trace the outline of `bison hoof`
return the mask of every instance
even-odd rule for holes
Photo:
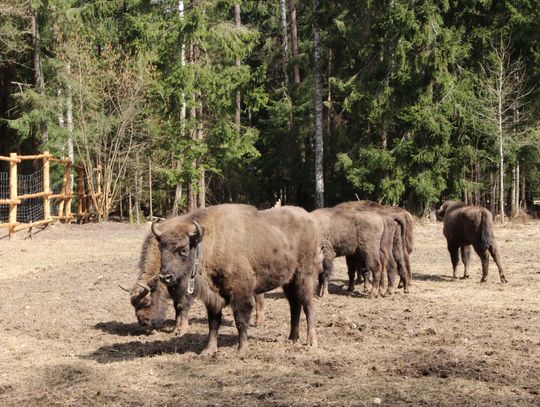
[[[500,277],[501,283],[508,283],[508,281],[504,275],[503,275]]]
[[[462,279],[468,279],[469,277],[469,275],[465,275],[460,278]]]
[[[186,334],[187,333],[187,329],[183,328],[176,328],[174,329],[173,329],[172,333],[178,337],[180,337]]]
[[[238,347],[237,352],[237,356],[240,358],[244,358],[248,355],[249,351],[248,347],[246,346],[241,346],[243,347]]]
[[[487,278],[485,278],[483,277],[480,282],[483,283],[487,282]]]
[[[200,356],[204,357],[208,357],[212,356],[217,353],[217,348],[211,347],[213,348],[206,347],[200,354]]]
[[[347,288],[347,291],[352,292],[353,292],[355,288],[353,284],[352,287],[350,284]]]
[[[400,282],[397,287],[398,288],[403,288],[404,286],[403,282]]]
[[[404,293],[408,294],[410,292],[409,289],[404,289]]]

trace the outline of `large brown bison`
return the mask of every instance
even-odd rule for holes
[[[282,286],[289,303],[291,312],[291,328],[289,338],[294,341],[299,340],[299,321],[302,307],[306,315],[308,333],[307,338],[308,345],[315,346],[317,342],[314,326],[314,313],[312,301],[314,285],[320,266],[320,240],[318,230],[311,216],[301,208],[284,207],[258,211],[249,205],[225,204],[198,210],[188,214],[169,219],[153,230],[159,242],[161,255],[161,281],[170,286],[176,284],[184,285],[206,304],[209,327],[208,343],[202,354],[214,354],[217,350],[217,337],[222,317],[222,310],[227,304],[231,305],[239,337],[238,351],[241,356],[247,352],[247,330],[253,303],[253,296]]]
[[[395,267],[400,277],[399,287],[403,287],[405,292],[409,292],[409,287],[412,281],[412,273],[410,263],[410,255],[413,250],[413,231],[414,223],[412,215],[403,208],[382,205],[372,201],[360,200],[356,201],[346,202],[336,205],[336,208],[340,208],[345,210],[364,211],[373,211],[382,215],[391,217],[396,223],[395,232],[393,238],[391,254],[393,261],[388,263],[389,289],[391,293],[393,286],[393,279],[395,275]],[[347,259],[347,264],[354,265],[358,268],[360,265],[352,259]]]
[[[386,269],[386,264],[389,259],[388,251],[394,231],[392,223],[375,213],[351,211],[333,207],[335,208],[324,208],[316,210],[310,213],[315,219],[321,233],[324,259],[323,264],[323,271],[319,277],[319,296],[326,296],[328,281],[332,272],[334,258],[347,255],[349,270],[352,262],[362,262],[368,271],[373,273],[373,283],[370,297],[378,297],[381,285],[382,270]],[[354,290],[354,269],[353,274],[349,273],[349,290]]]
[[[491,213],[487,209],[476,206],[470,206],[466,205],[462,202],[450,201],[445,201],[436,213],[437,219],[444,221],[443,232],[446,238],[448,250],[450,254],[453,268],[453,278],[457,278],[457,268],[459,261],[459,252],[461,248],[462,261],[465,267],[463,278],[469,278],[468,272],[470,257],[470,246],[472,245],[482,262],[482,275],[481,282],[486,282],[487,280],[489,265],[489,253],[492,256],[498,268],[500,280],[503,284],[507,282],[500,260],[493,231],[493,221]]]

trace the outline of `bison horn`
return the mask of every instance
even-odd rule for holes
[[[149,286],[140,282],[135,283],[148,292],[149,294],[151,291],[151,290]]]
[[[200,225],[199,225],[197,221],[193,220],[194,225],[196,226],[197,232],[197,238],[200,239],[202,238],[202,229]]]
[[[127,292],[131,292],[129,291],[131,290],[121,284],[118,284],[119,287],[123,290]]]
[[[160,232],[156,227],[156,223],[158,222],[152,222],[151,227],[151,229],[154,235],[158,238],[160,238],[162,236],[162,232]]]

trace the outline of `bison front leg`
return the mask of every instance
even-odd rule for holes
[[[333,262],[335,257],[334,253],[326,248],[324,248],[323,251],[322,272],[318,276],[319,285],[318,286],[318,294],[320,298],[324,297],[328,295],[328,286],[333,270]]]
[[[179,301],[176,297],[174,300],[175,312],[176,312],[175,319],[175,326],[173,330],[173,333],[178,336],[182,336],[187,333],[189,326],[188,318],[189,310],[191,306],[194,298],[190,295],[184,295]]]
[[[255,298],[256,312],[254,325],[255,327],[259,327],[263,325],[265,321],[264,306],[264,295],[262,292],[261,294],[257,294],[253,297]]]
[[[470,245],[466,246],[461,247],[461,255],[462,261],[464,265],[464,274],[462,278],[462,279],[466,279],[469,278],[469,267],[470,263],[471,247]]]
[[[346,256],[346,261],[349,279],[348,287],[347,290],[350,291],[354,291],[356,274],[359,267],[357,259],[353,256]]]
[[[253,306],[251,297],[241,299],[235,298],[232,304],[235,323],[239,335],[238,354],[241,357],[246,356],[248,352],[247,336],[247,332],[250,320],[252,310]]]
[[[202,356],[211,356],[217,352],[217,345],[218,331],[222,321],[222,309],[216,310],[207,306],[208,321],[209,327],[209,333],[207,345],[201,353]]]
[[[448,250],[450,254],[453,269],[453,273],[452,277],[453,279],[457,279],[457,269],[459,261],[459,247],[457,246],[452,245],[448,244]]]

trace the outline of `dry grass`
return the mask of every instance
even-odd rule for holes
[[[540,222],[522,221],[495,230],[510,284],[501,286],[493,266],[487,284],[480,284],[480,263],[474,257],[470,280],[451,281],[450,263],[439,223],[418,226],[413,263],[415,282],[411,295],[397,294],[391,298],[370,300],[358,292],[348,296],[341,288],[346,278],[344,262],[338,261],[330,296],[317,302],[317,329],[320,348],[309,350],[302,345],[287,343],[289,306],[278,290],[269,294],[266,301],[267,321],[264,327],[250,329],[250,355],[242,361],[235,356],[236,332],[229,309],[225,314],[226,323],[220,333],[220,352],[209,360],[196,355],[204,346],[207,330],[204,309],[198,302],[191,313],[190,334],[178,339],[170,336],[171,320],[164,331],[148,334],[138,327],[126,294],[117,287],[117,282],[132,282],[145,228],[120,224],[53,226],[26,241],[20,233],[14,240],[0,239],[0,255],[3,266],[0,276],[0,404],[14,406],[119,405],[197,405],[238,406],[371,405],[379,397],[382,405],[397,406],[410,404],[432,406],[467,405],[540,406],[540,257],[539,252]]]

